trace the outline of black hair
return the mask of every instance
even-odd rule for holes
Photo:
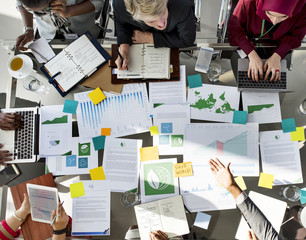
[[[49,4],[50,0],[21,0],[22,3],[25,7],[30,8],[39,8],[48,4]]]

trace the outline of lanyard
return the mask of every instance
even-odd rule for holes
[[[257,41],[271,31],[275,25],[272,26],[269,30],[264,33],[265,19],[263,19],[262,22],[261,35],[257,38],[254,39]]]

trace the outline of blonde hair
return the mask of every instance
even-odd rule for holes
[[[132,16],[135,20],[143,20],[152,17],[159,16],[163,15],[167,6],[167,4],[168,0],[124,0],[125,5],[127,10]]]

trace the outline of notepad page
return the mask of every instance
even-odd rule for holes
[[[91,72],[95,69],[101,64],[106,61],[105,59],[92,43],[88,38],[86,35],[82,35],[82,36],[69,45],[68,47],[63,50],[69,54],[76,65],[80,66],[83,71],[84,75],[86,75]]]
[[[169,79],[170,77],[170,48],[156,48],[152,45],[146,44],[144,47],[144,78],[165,79]]]
[[[55,79],[64,91],[67,91],[72,87],[79,81],[84,77],[84,74],[78,70],[74,62],[69,59],[71,58],[67,58],[65,51],[62,51],[55,57],[52,60],[45,64],[45,67],[49,73],[51,77],[56,74],[56,73],[61,72]]]

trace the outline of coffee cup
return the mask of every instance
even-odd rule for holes
[[[12,57],[8,60],[8,70],[11,76],[15,77],[16,78],[24,78],[30,75],[33,69],[33,63],[30,57],[24,54],[19,54]]]

